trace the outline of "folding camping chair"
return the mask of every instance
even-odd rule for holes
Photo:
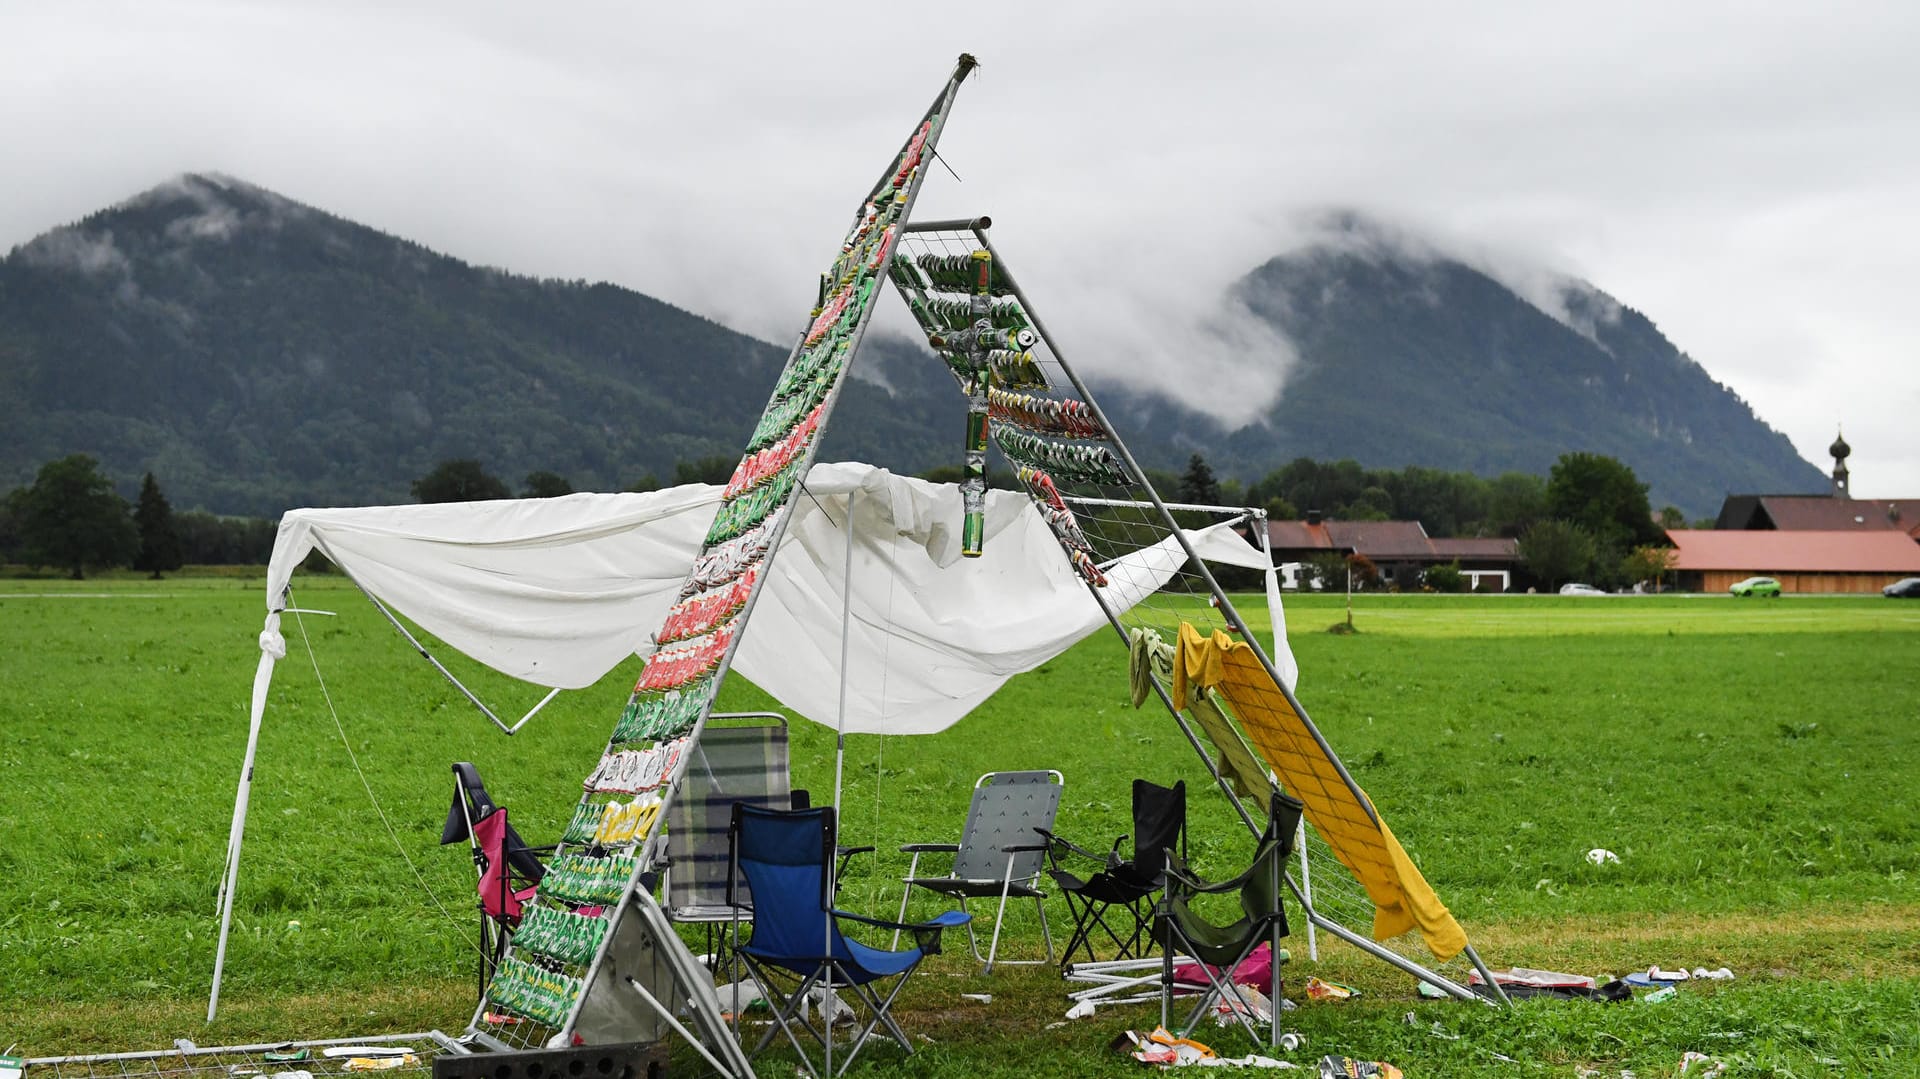
[[[836,853],[836,816],[832,807],[778,811],[735,802],[729,832],[729,880],[740,879],[752,889],[752,929],[748,941],[734,945],[772,1006],[775,1022],[752,1052],[755,1056],[770,1046],[776,1031],[784,1033],[810,1075],[819,1076],[799,1036],[803,1031],[824,1048],[823,1069],[830,1074],[842,1074],[871,1035],[881,1031],[911,1055],[914,1047],[888,1010],[924,957],[939,952],[940,930],[968,922],[968,914],[949,910],[928,923],[908,924],[873,919],[834,909],[829,897],[829,870]],[[811,991],[822,988],[832,993],[847,990],[867,1011],[866,1023],[854,1033],[836,1072],[830,1009],[822,1008],[818,1025],[802,1011]],[[903,950],[879,950],[847,938],[841,927],[848,921],[914,934],[916,946]],[[746,895],[730,887],[734,906],[748,906]]]
[[[1264,941],[1270,945],[1270,1045],[1278,1046],[1281,985],[1279,940],[1289,932],[1282,901],[1285,885],[1285,864],[1292,851],[1304,803],[1277,791],[1272,794],[1268,825],[1257,845],[1250,867],[1234,879],[1208,884],[1193,875],[1182,857],[1169,853],[1166,888],[1156,914],[1156,935],[1163,952],[1161,1025],[1168,1028],[1172,997],[1177,989],[1175,954],[1192,956],[1205,988],[1180,1033],[1184,1038],[1216,1001],[1225,1006],[1257,1042],[1261,1040],[1253,1025],[1254,1008],[1236,980],[1238,969]],[[1242,918],[1225,927],[1206,920],[1191,908],[1197,896],[1237,892]]]
[[[510,825],[508,810],[493,801],[473,764],[459,761],[451,766],[456,785],[441,837],[441,846],[468,840],[477,874],[478,904],[481,914],[479,986],[482,996],[520,920],[523,904],[533,896],[546,869],[539,856],[554,851],[552,846],[530,847]]]
[[[751,895],[742,882],[729,880],[729,841],[733,804],[742,803],[761,808],[786,809],[795,795],[790,786],[788,726],[783,714],[765,713],[714,713],[690,755],[680,788],[668,807],[664,909],[671,921],[708,926],[709,953],[719,952],[714,927],[733,921],[737,913],[729,901],[730,888],[748,903]]]
[[[1123,861],[1118,848],[1129,836],[1119,836],[1105,855],[1097,854],[1043,829],[1041,833],[1047,840],[1048,873],[1065,899],[1074,918],[1074,930],[1062,953],[1062,966],[1071,964],[1076,950],[1084,949],[1089,963],[1097,962],[1091,935],[1097,927],[1117,947],[1112,963],[1142,958],[1151,950],[1152,897],[1165,886],[1168,851],[1186,857],[1185,781],[1179,781],[1170,789],[1139,778],[1132,782],[1133,856]],[[1123,935],[1106,919],[1116,909],[1132,918]],[[1084,876],[1068,867],[1076,861],[1096,863],[1100,868]]]
[[[1065,780],[1058,770],[987,773],[976,782],[960,843],[923,843],[903,845],[899,850],[913,855],[904,888],[898,919],[904,923],[909,899],[916,886],[956,899],[964,911],[970,898],[999,897],[992,940],[987,955],[981,956],[971,921],[967,923],[971,951],[989,973],[995,962],[1007,903],[1010,897],[1034,898],[1046,947],[1045,959],[1004,961],[1010,965],[1033,965],[1053,962],[1054,952],[1044,906],[1045,893],[1037,887],[1046,845],[1038,833],[1052,828]],[[916,871],[922,853],[953,853],[953,870],[945,877],[920,877]]]

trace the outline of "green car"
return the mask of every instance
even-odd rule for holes
[[[1781,595],[1781,586],[1777,580],[1769,577],[1751,577],[1735,583],[1730,588],[1731,594],[1738,597],[1754,596],[1759,597],[1777,597]]]

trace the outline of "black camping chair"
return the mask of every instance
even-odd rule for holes
[[[469,841],[478,879],[478,907],[481,913],[481,949],[479,984],[482,996],[519,923],[523,904],[531,898],[546,870],[540,855],[552,853],[554,846],[534,847],[525,843],[509,822],[507,809],[494,803],[473,763],[459,762],[452,765],[456,785],[441,837],[442,846]]]
[[[1105,855],[1097,854],[1042,828],[1041,832],[1048,842],[1049,874],[1066,900],[1075,925],[1062,954],[1063,967],[1072,963],[1076,950],[1085,950],[1088,962],[1097,961],[1092,936],[1097,927],[1116,947],[1115,961],[1143,958],[1151,948],[1152,897],[1165,886],[1168,851],[1186,857],[1186,788],[1183,780],[1169,789],[1139,778],[1132,783],[1133,856],[1122,860],[1119,850],[1129,836],[1119,836]],[[1118,929],[1107,918],[1130,915],[1131,924]],[[1099,867],[1090,872],[1081,867],[1089,862]]]
[[[1279,940],[1289,932],[1282,899],[1286,886],[1286,861],[1292,852],[1304,803],[1276,790],[1271,799],[1269,820],[1248,870],[1229,880],[1209,884],[1193,874],[1182,857],[1169,852],[1166,887],[1156,912],[1155,935],[1163,951],[1162,1026],[1168,1026],[1171,1001],[1176,989],[1175,954],[1194,957],[1206,986],[1200,1000],[1182,1028],[1181,1036],[1186,1036],[1216,1001],[1226,1006],[1257,1043],[1260,1039],[1252,1024],[1253,1006],[1234,979],[1236,970],[1264,941],[1270,945],[1272,966],[1267,995],[1271,1005],[1269,1044],[1278,1046],[1281,987]],[[1204,919],[1191,908],[1198,896],[1237,892],[1243,917],[1230,925],[1219,925]]]

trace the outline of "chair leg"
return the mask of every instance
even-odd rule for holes
[[[774,1027],[766,1031],[748,1056],[758,1056],[770,1046],[777,1034],[784,1034],[800,1059],[801,1064],[814,1079],[821,1079],[819,1070],[814,1066],[794,1029],[796,1023],[824,1046],[828,1034],[816,1028],[801,1012],[808,994],[822,979],[825,968],[818,969],[800,979],[798,988],[788,995],[780,991],[771,975],[749,957],[745,962],[768,1002],[774,1018]]]
[[[903,893],[901,903],[895,921],[899,923],[905,923],[908,903],[913,886],[910,882],[917,877],[917,864],[920,852],[915,852],[911,857],[909,870],[903,885]],[[898,950],[901,930],[896,929],[893,934],[892,940],[889,946],[891,950]]]

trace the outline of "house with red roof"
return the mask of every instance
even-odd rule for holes
[[[1903,530],[1880,528],[1874,529],[1742,530],[1738,529],[1668,530],[1676,551],[1673,566],[1682,590],[1723,593],[1732,583],[1753,575],[1777,578],[1785,592],[1818,593],[1873,593],[1901,578],[1920,575],[1920,545]]]
[[[1363,555],[1377,567],[1383,579],[1405,590],[1419,589],[1422,574],[1432,566],[1458,564],[1471,590],[1485,592],[1509,591],[1520,567],[1516,540],[1509,538],[1431,538],[1419,521],[1354,521],[1324,520],[1316,512],[1303,521],[1267,520],[1269,542],[1276,562],[1303,562],[1320,555]]]

